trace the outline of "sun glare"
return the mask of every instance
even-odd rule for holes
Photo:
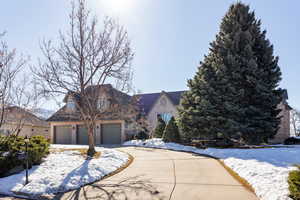
[[[133,7],[136,0],[102,0],[102,4],[108,12],[110,12],[114,14],[122,14],[130,11]]]

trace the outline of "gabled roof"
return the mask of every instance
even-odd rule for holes
[[[154,105],[155,103],[163,93],[167,95],[171,101],[175,106],[179,105],[181,96],[185,91],[181,91],[167,92],[163,91],[159,93],[154,93],[142,94],[136,95],[139,99],[139,106],[142,111],[147,115],[150,111]]]
[[[80,120],[80,116],[78,112],[72,113],[66,111],[66,105],[65,105],[61,108],[46,120],[47,121],[51,122],[62,121],[76,121]]]
[[[104,90],[106,91],[109,98],[111,104],[116,104],[125,105],[125,106],[131,103],[132,97],[112,87],[112,85],[108,84],[105,84],[101,85],[94,85],[88,86],[85,90],[86,93],[91,95],[92,98],[97,98],[97,96],[100,92]],[[61,108],[55,113],[46,120],[50,122],[61,121],[80,121],[81,119],[80,114],[78,110],[74,111],[67,111],[66,105],[65,105]],[[77,102],[80,98],[80,94],[79,96],[78,93],[72,92],[73,93],[68,93],[63,100],[66,104],[67,100],[68,96],[70,96],[74,97]]]
[[[29,111],[17,106],[10,106],[6,108],[5,107],[4,116],[4,123],[20,123],[20,119],[25,125],[37,126],[48,127],[49,125],[46,121],[38,117]]]

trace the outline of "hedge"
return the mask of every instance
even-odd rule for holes
[[[299,165],[298,168],[299,170],[294,170],[289,173],[288,182],[289,185],[290,197],[295,200],[300,200],[300,167]]]
[[[12,135],[8,136],[0,136],[0,177],[2,177],[7,174],[10,170],[18,166],[20,166],[24,165],[24,161],[18,159],[18,154],[21,152],[25,152],[25,144],[24,137]],[[32,136],[29,140],[28,146],[29,164],[30,168],[33,165],[39,164],[42,162],[42,158],[48,154],[49,152],[49,147],[50,145],[48,141],[42,136]]]

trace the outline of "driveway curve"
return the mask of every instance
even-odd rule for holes
[[[221,166],[219,162],[214,159],[190,153],[180,152],[158,149],[135,147],[120,147],[116,149],[129,153],[134,157],[134,161],[130,166],[119,173],[105,179],[83,187],[77,190],[57,195],[54,199],[85,199],[134,200],[162,199],[183,200],[218,200],[222,199],[235,200],[259,200],[256,196],[237,181]]]

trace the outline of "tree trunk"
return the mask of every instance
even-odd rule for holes
[[[87,152],[87,155],[91,157],[93,157],[93,156],[95,153],[96,152],[95,149],[94,133],[94,127],[91,125],[89,125],[88,128],[88,134],[89,148]]]

